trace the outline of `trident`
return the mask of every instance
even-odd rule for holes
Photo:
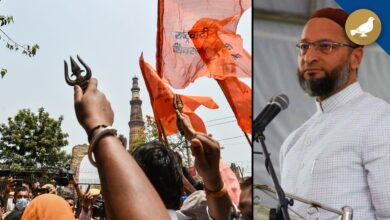
[[[68,85],[72,86],[79,85],[82,89],[84,92],[86,88],[87,88],[89,80],[90,79],[92,75],[91,70],[87,64],[85,64],[83,60],[77,55],[77,58],[84,67],[86,69],[86,73],[84,77],[80,74],[85,71],[83,70],[81,70],[79,66],[77,64],[73,59],[74,58],[70,57],[71,62],[71,66],[72,72],[71,76],[76,76],[76,78],[75,80],[71,80],[68,74],[68,68],[66,60],[65,62],[64,60],[65,79]]]

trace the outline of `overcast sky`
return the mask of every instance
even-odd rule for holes
[[[140,82],[143,114],[153,115],[149,99],[138,64],[138,59],[142,51],[146,61],[155,66],[157,14],[157,1],[140,1],[136,4],[132,1],[119,0],[115,1],[90,0],[78,1],[73,0],[65,1],[53,1],[35,0],[31,1],[11,0],[1,0],[0,5],[0,15],[9,15],[14,17],[14,24],[1,28],[15,40],[22,44],[39,44],[40,49],[35,57],[29,58],[18,52],[9,51],[5,46],[6,42],[0,39],[0,67],[7,68],[9,73],[0,81],[0,123],[6,123],[8,117],[13,117],[20,109],[29,108],[35,113],[39,107],[44,107],[51,116],[57,119],[61,115],[65,116],[62,126],[63,130],[69,134],[67,151],[71,152],[72,147],[78,144],[87,143],[87,137],[84,131],[78,123],[73,109],[73,89],[65,83],[63,61],[69,61],[69,56],[75,57],[78,53],[91,68],[93,76],[99,80],[99,89],[105,93],[111,102],[115,115],[114,127],[128,138],[129,129],[127,124],[130,118],[131,78],[135,76],[140,78]],[[205,96],[211,96],[219,105],[221,109],[215,110],[200,108],[197,112],[205,122],[208,130],[223,145],[222,156],[225,161],[242,164],[249,174],[251,167],[251,149],[236,122],[229,122],[235,119],[227,102],[214,79],[201,78],[184,90],[175,91],[182,94]],[[243,37],[246,50],[251,54],[251,7],[242,17],[238,27],[238,32]],[[244,81],[250,86],[250,78]]]

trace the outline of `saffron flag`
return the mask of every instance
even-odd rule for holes
[[[224,27],[229,24],[234,23],[233,21],[238,19],[238,15],[221,20],[217,20],[208,18],[203,18],[197,21],[190,31],[207,28],[211,34],[207,38],[203,39],[200,38],[192,39],[193,43],[197,49],[198,53],[206,65],[208,70],[213,76],[213,78],[220,80],[229,77],[251,76],[251,56],[243,49],[242,40],[240,36],[229,30],[224,30]]]
[[[251,0],[159,0],[158,19],[157,46],[157,71],[161,78],[170,84],[173,88],[180,89],[185,88],[190,83],[200,77],[205,76],[220,79],[230,76],[251,76],[251,59],[247,52],[242,48],[242,40],[240,36],[235,34],[240,17],[251,4]],[[198,53],[203,50],[193,43],[196,41],[199,43],[207,43],[201,48],[213,48],[212,53],[208,57],[213,61],[207,63]],[[217,59],[214,55],[223,54],[220,50],[230,50],[230,55],[225,57],[224,66],[220,68],[221,59]],[[229,71],[229,67],[235,69],[235,71]]]
[[[229,103],[229,104],[233,111],[237,120],[239,127],[246,133],[251,134],[252,130],[252,96],[251,89],[246,84],[242,82],[236,77],[229,77],[222,80],[217,80],[217,81]]]
[[[165,135],[169,136],[170,135],[175,134],[178,130],[176,123],[176,112],[174,106],[174,94],[158,75],[151,65],[145,62],[142,55],[141,56],[139,62],[142,74],[149,94],[152,107],[154,112],[154,116],[159,128],[159,132],[161,132],[159,125],[164,128]],[[213,109],[217,109],[218,105],[209,97],[190,96],[182,95],[178,94],[183,103],[183,108],[182,113],[187,115],[190,118],[193,128],[197,131],[206,133],[206,129],[204,124],[201,118],[193,112],[202,105],[208,108]]]
[[[248,71],[251,71],[251,58],[249,54],[247,54],[243,48],[241,38],[231,31],[224,31],[223,27],[228,24],[232,23],[232,20],[238,19],[235,16],[221,20],[203,18],[196,22],[192,30],[200,29],[207,27],[211,33],[215,33],[212,38],[202,39],[192,39],[202,59],[207,65],[210,72],[214,74],[214,78],[216,79],[229,103],[234,113],[240,128],[247,133],[251,133],[252,118],[250,105],[252,105],[251,89],[244,83],[240,81],[237,77]]]

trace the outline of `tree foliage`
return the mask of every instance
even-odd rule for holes
[[[4,26],[9,25],[14,23],[14,19],[13,16],[8,16],[0,15],[0,40],[6,42],[6,48],[13,51],[22,51],[22,55],[23,54],[30,57],[34,57],[39,49],[39,45],[38,44],[30,45],[24,44],[22,45],[12,39],[3,29]],[[2,79],[7,73],[7,69],[3,68],[0,68],[0,75]]]
[[[143,134],[134,140],[132,140],[132,146],[129,148],[133,151],[131,153],[133,152],[139,147],[145,143],[153,141],[158,140],[158,132],[156,124],[153,117],[148,115],[146,115],[145,121],[145,125],[142,129],[141,133]]]
[[[48,113],[43,108],[39,108],[37,115],[28,109],[22,109],[12,118],[8,117],[8,124],[0,124],[0,163],[15,171],[22,171],[26,169],[59,168],[64,168],[66,164],[70,163],[70,156],[64,151],[60,149],[68,144],[67,138],[69,134],[62,132],[61,125],[63,118],[61,115],[57,120],[50,117]]]

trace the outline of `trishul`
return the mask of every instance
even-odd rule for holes
[[[84,67],[86,69],[86,73],[84,77],[80,74],[85,71],[83,70],[81,70],[79,66],[77,64],[73,59],[74,58],[70,57],[71,62],[71,66],[72,72],[71,76],[76,76],[76,78],[75,80],[71,80],[68,74],[68,68],[66,60],[65,62],[64,60],[65,79],[68,85],[72,86],[79,85],[83,90],[84,92],[86,88],[87,88],[89,80],[90,79],[92,75],[91,70],[88,65],[86,65],[84,61],[77,55],[77,58]]]
[[[173,107],[181,113],[182,113],[182,112],[184,105],[179,95],[175,94],[174,93],[173,103]],[[180,123],[179,118],[177,118],[176,123],[178,129],[181,135],[184,136],[184,131],[183,124]]]

